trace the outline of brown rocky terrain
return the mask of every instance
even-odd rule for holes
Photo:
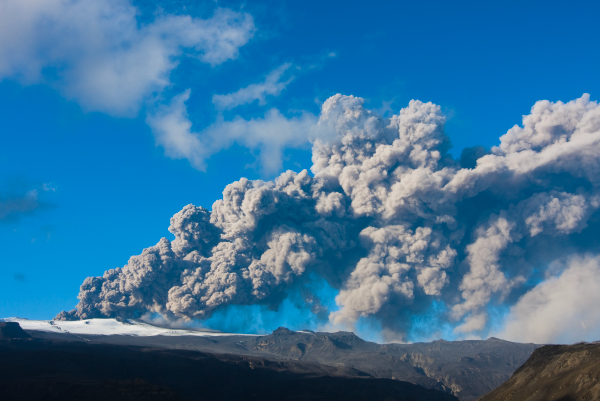
[[[490,393],[479,399],[479,401],[591,401],[600,400],[600,343],[582,343],[573,345],[549,345],[536,349],[526,363],[517,370],[508,381]]]

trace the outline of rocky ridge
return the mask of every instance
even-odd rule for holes
[[[436,389],[454,394],[462,401],[471,401],[496,388],[506,381],[515,370],[525,362],[538,345],[513,343],[495,338],[484,340],[458,341],[452,342],[439,340],[428,343],[398,344],[380,344],[364,341],[351,332],[328,333],[294,332],[280,327],[270,335],[242,340],[238,345],[251,354],[254,352],[267,353],[280,359],[313,362],[334,366],[347,366],[366,372],[375,377],[407,381],[428,388]]]
[[[344,367],[339,368],[302,361],[273,361],[259,357],[213,354],[198,351],[100,343],[88,341],[52,340],[36,338],[15,338],[8,336],[0,340],[0,392],[2,400],[105,400],[218,401],[236,400],[263,401],[287,400],[376,401],[458,401],[453,395],[401,381],[376,378],[352,368]]]
[[[32,330],[26,330],[37,338],[57,339],[126,345],[151,346],[164,348],[194,350],[224,355],[231,354],[246,357],[256,357],[274,361],[292,361],[317,364],[338,369],[355,369],[373,377],[405,381],[456,395],[462,401],[472,401],[496,388],[509,378],[516,369],[523,364],[539,345],[514,343],[493,338],[480,341],[450,341],[439,340],[428,343],[400,344],[379,344],[363,340],[351,332],[326,333],[307,330],[293,331],[286,328],[279,328],[269,335],[255,336],[213,333],[209,336],[187,335],[106,335],[88,334],[99,324],[95,320],[83,325],[91,330],[87,334],[78,329],[77,333],[69,333],[67,326],[53,332]],[[130,332],[138,322],[129,320],[126,332]]]

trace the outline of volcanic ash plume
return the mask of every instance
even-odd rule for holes
[[[538,101],[520,125],[512,127],[488,153],[481,147],[465,149],[459,163],[446,153],[450,143],[444,132],[445,119],[438,105],[413,100],[399,114],[386,119],[364,108],[361,98],[337,95],[325,101],[318,123],[312,129],[313,158],[312,176],[306,171],[284,173],[271,182],[242,179],[225,187],[222,199],[215,202],[211,211],[190,204],[172,218],[169,230],[176,240],[161,239],[158,244],[131,258],[126,266],[106,271],[102,277],[88,277],[81,286],[77,309],[57,315],[57,320],[139,315],[151,311],[167,318],[204,319],[228,305],[262,304],[277,307],[291,290],[300,289],[311,296],[311,284],[316,276],[340,292],[335,299],[338,308],[327,316],[332,324],[352,326],[361,318],[376,319],[383,328],[403,335],[411,331],[415,316],[431,315],[434,304],[438,323],[449,324],[457,334],[472,335],[490,330],[490,311],[508,307],[555,271],[556,261],[594,250],[600,228],[597,211],[600,206],[600,107],[586,95],[569,103]]]

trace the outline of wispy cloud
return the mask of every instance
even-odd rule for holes
[[[229,110],[241,105],[251,103],[258,100],[259,105],[266,105],[266,96],[278,96],[295,77],[291,76],[283,82],[282,79],[285,72],[291,67],[291,63],[285,63],[269,73],[262,82],[251,84],[232,93],[224,95],[214,95],[212,101],[216,108],[220,110]]]
[[[164,147],[167,156],[178,159],[184,158],[189,160],[193,167],[204,172],[207,160],[212,155],[237,143],[246,147],[260,150],[260,164],[264,173],[268,175],[275,173],[281,169],[284,148],[308,145],[308,134],[318,119],[310,113],[304,113],[288,118],[276,109],[271,109],[265,113],[264,117],[246,120],[238,116],[231,120],[225,120],[221,117],[207,128],[199,132],[192,132],[192,123],[189,119],[185,103],[189,98],[191,91],[188,90],[177,96],[168,104],[158,108],[154,113],[149,115],[146,120],[155,135],[157,145]]]
[[[229,147],[234,143],[259,152],[258,163],[264,175],[270,176],[280,171],[282,166],[283,154],[286,148],[298,148],[307,147],[318,118],[313,114],[300,110],[291,118],[285,117],[279,110],[272,108],[265,112],[262,118],[245,119],[238,115],[227,121],[221,111],[234,109],[239,106],[257,101],[260,106],[265,106],[269,97],[279,96],[286,87],[300,75],[319,69],[328,61],[336,57],[334,52],[313,56],[305,57],[297,64],[286,62],[268,73],[262,80],[225,95],[213,95],[212,101],[219,113],[216,122],[198,132],[191,132],[192,122],[188,115],[185,103],[190,98],[190,89],[173,98],[169,104],[162,105],[149,112],[146,121],[152,129],[158,146],[164,146],[167,157],[188,159],[194,168],[202,171],[206,170],[206,163],[210,156]]]
[[[49,191],[56,192],[56,187],[49,183],[45,183],[36,188],[32,188],[28,184],[21,182],[13,182],[8,185],[8,189],[0,192],[0,223],[16,222],[24,217],[32,214],[40,209],[49,207],[50,204],[40,199],[40,194]]]
[[[176,68],[181,57],[190,56],[213,66],[237,57],[239,49],[249,41],[255,30],[253,19],[249,14],[218,8],[209,19],[193,18],[187,15],[171,15],[158,13],[152,22],[145,24],[137,23],[138,10],[127,0],[5,0],[0,3],[0,78],[16,79],[26,84],[45,83],[52,85],[67,97],[75,100],[87,111],[98,111],[117,116],[136,116],[143,103],[171,84],[170,73]]]

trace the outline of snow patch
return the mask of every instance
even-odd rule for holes
[[[82,334],[91,335],[117,335],[140,336],[230,336],[234,335],[241,336],[257,336],[250,334],[246,334],[226,333],[217,331],[202,329],[182,329],[166,328],[152,325],[142,321],[133,319],[124,319],[122,322],[115,319],[91,319],[76,321],[31,320],[23,318],[12,317],[0,319],[0,321],[7,322],[18,322],[24,330],[31,330],[60,333]]]

